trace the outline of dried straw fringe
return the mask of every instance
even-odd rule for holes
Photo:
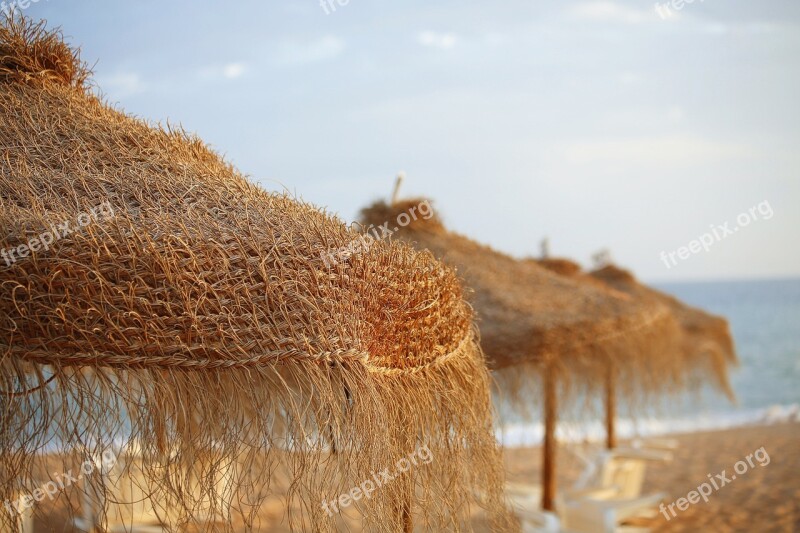
[[[498,451],[490,428],[486,378],[475,381],[481,369],[475,344],[469,344],[469,351],[446,367],[434,367],[413,374],[372,379],[361,365],[327,367],[305,362],[298,365],[207,373],[168,370],[120,371],[98,368],[90,372],[58,368],[54,385],[3,405],[3,476],[28,487],[34,471],[41,471],[45,460],[29,453],[46,445],[53,434],[68,440],[73,447],[63,460],[65,469],[103,450],[93,437],[120,438],[125,445],[141,446],[142,465],[155,501],[169,501],[164,518],[172,528],[192,518],[205,501],[221,502],[217,509],[233,523],[258,529],[257,510],[267,494],[285,495],[287,507],[300,510],[288,516],[298,530],[337,531],[336,523],[322,511],[321,502],[330,501],[424,445],[432,451],[433,462],[412,470],[407,484],[388,484],[359,503],[366,531],[399,531],[401,525],[397,505],[415,493],[414,524],[424,530],[470,530],[467,511],[461,507],[474,498],[472,491],[479,487],[493,498],[483,503],[492,510],[500,509]],[[41,367],[24,368],[25,364],[17,362],[12,368],[3,367],[4,377],[11,372],[41,373]],[[212,483],[221,473],[230,475],[228,491],[221,493]],[[493,516],[499,531],[509,527],[502,515]],[[12,429],[31,428],[23,433],[13,433]],[[483,404],[484,410],[469,407]]]
[[[493,433],[486,368],[472,334],[472,317],[454,273],[431,258],[400,244],[378,243],[345,263],[326,269],[321,253],[347,245],[356,236],[339,221],[288,197],[269,194],[252,185],[198,140],[178,131],[162,131],[110,109],[84,91],[84,75],[70,51],[72,70],[49,58],[61,40],[24,24],[1,26],[0,49],[3,53],[0,102],[0,249],[16,247],[49,228],[109,200],[115,214],[0,270],[0,389],[13,394],[0,396],[0,502],[11,498],[17,488],[29,487],[49,460],[35,453],[57,442],[67,446],[63,469],[100,451],[112,438],[138,450],[149,491],[171,511],[163,518],[172,526],[194,519],[197,509],[211,500],[230,519],[224,529],[258,527],[257,514],[267,496],[285,494],[289,522],[295,530],[334,531],[337,527],[320,506],[425,444],[435,459],[358,503],[369,531],[397,531],[401,524],[399,508],[413,495],[414,523],[429,530],[466,530],[477,487],[488,495],[485,503],[499,531],[508,526],[499,453]],[[222,492],[214,480],[223,470],[229,484]]]

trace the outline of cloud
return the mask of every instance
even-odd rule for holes
[[[635,85],[640,84],[643,80],[642,75],[638,73],[629,71],[625,71],[619,75],[618,80],[620,84],[625,85]]]
[[[720,142],[688,135],[676,135],[636,139],[607,140],[601,141],[572,143],[563,147],[563,158],[584,163],[623,162],[650,165],[668,165],[713,160],[750,158],[757,154],[751,146],[733,143]],[[678,108],[673,108],[668,112],[669,120],[674,121],[676,114],[683,115],[683,111]]]
[[[452,33],[439,33],[431,31],[423,31],[417,36],[418,43],[427,47],[433,47],[443,49],[449,49],[455,46],[457,39],[456,35]]]
[[[623,23],[628,24],[638,24],[652,18],[652,13],[630,8],[608,0],[598,0],[596,1],[582,2],[569,9],[569,14],[577,18],[594,21]]]
[[[340,55],[345,49],[345,42],[338,37],[329,35],[316,40],[302,43],[294,42],[287,42],[282,44],[279,48],[276,58],[277,63],[283,65],[301,65],[331,59]]]
[[[222,65],[208,65],[199,69],[197,75],[200,80],[213,82],[223,80],[231,80],[239,78],[248,71],[248,66],[242,62],[233,62]]]
[[[113,99],[123,99],[133,95],[141,93],[147,89],[139,74],[132,72],[118,72],[111,75],[103,76],[98,76],[96,80],[99,87],[107,96]]]
[[[507,34],[496,32],[489,32],[484,35],[483,38],[484,43],[490,46],[501,46],[507,44],[509,38]]]
[[[684,109],[680,106],[675,105],[669,108],[667,115],[668,121],[672,124],[678,124],[682,122],[685,118],[685,113]]]
[[[234,79],[240,77],[246,70],[246,66],[242,63],[228,63],[223,69],[223,77],[230,79]]]
[[[712,21],[703,23],[700,27],[700,31],[707,34],[718,35],[738,34],[741,35],[765,35],[779,32],[785,28],[790,29],[790,27],[785,26],[775,23],[766,23],[762,22],[748,23],[749,22],[741,23],[731,22],[725,23]],[[797,31],[795,27],[794,31]]]

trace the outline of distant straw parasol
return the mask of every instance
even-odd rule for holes
[[[0,25],[0,228],[0,247],[10,259],[0,263],[0,502],[31,483],[33,472],[50,446],[83,457],[95,455],[114,441],[139,447],[153,498],[165,498],[179,509],[177,522],[192,521],[195,506],[218,495],[212,482],[201,483],[200,495],[187,479],[207,480],[227,463],[236,493],[230,503],[249,525],[271,489],[272,475],[278,466],[289,471],[289,495],[301,514],[288,516],[292,529],[335,531],[336,522],[322,506],[406,458],[419,446],[428,446],[433,462],[406,471],[356,503],[369,531],[409,530],[411,521],[427,530],[467,529],[474,491],[479,487],[498,530],[508,525],[502,498],[502,467],[493,431],[488,374],[474,334],[472,313],[453,270],[401,243],[379,242],[351,256],[346,264],[327,265],[322,258],[326,251],[352,247],[359,234],[310,205],[257,188],[198,140],[176,129],[164,130],[112,109],[88,91],[89,72],[58,34],[24,20],[9,20]],[[12,520],[3,506],[0,520]]]
[[[394,234],[420,249],[427,249],[457,270],[473,293],[470,299],[478,315],[482,346],[503,388],[519,399],[532,383],[541,383],[544,390],[545,435],[543,508],[552,510],[555,493],[555,432],[557,387],[562,387],[561,396],[570,389],[587,391],[604,390],[611,376],[629,397],[641,396],[674,389],[680,381],[680,369],[671,354],[677,326],[669,310],[664,306],[638,302],[623,294],[600,286],[595,287],[560,276],[530,261],[517,260],[448,230],[434,213],[429,199],[417,198],[389,204],[379,201],[362,210],[361,223],[367,226],[396,226],[395,221],[407,222]],[[412,221],[402,213],[418,213]]]
[[[583,272],[579,264],[566,258],[528,259],[570,279],[593,286],[610,288],[627,294],[644,305],[666,306],[676,318],[680,329],[673,357],[680,362],[683,374],[681,381],[685,389],[696,390],[709,379],[733,401],[735,397],[728,378],[728,366],[736,364],[736,357],[731,336],[725,319],[711,315],[701,310],[690,307],[675,298],[639,283],[630,273],[612,265],[608,265],[588,274]],[[605,397],[606,409],[607,448],[616,447],[614,381],[610,381]]]
[[[593,278],[601,281],[616,290],[627,293],[637,300],[662,304],[669,308],[681,327],[681,338],[679,356],[684,358],[684,364],[690,380],[689,388],[697,388],[709,380],[731,400],[735,400],[735,394],[730,384],[728,372],[730,368],[738,364],[734,343],[727,320],[686,304],[674,297],[640,283],[630,272],[615,266],[610,265],[589,273]]]

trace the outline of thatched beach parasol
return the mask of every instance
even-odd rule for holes
[[[682,369],[683,376],[681,380],[682,388],[694,391],[709,380],[733,401],[734,395],[727,374],[729,365],[737,364],[731,335],[725,319],[711,315],[701,310],[688,306],[673,297],[639,283],[630,273],[611,264],[585,274],[578,263],[565,258],[528,259],[555,273],[594,287],[605,287],[627,294],[643,305],[664,306],[670,310],[679,325],[679,332],[673,356]],[[615,424],[616,409],[614,380],[609,380],[605,396],[607,439],[607,446],[610,450],[616,446]]]
[[[681,328],[680,349],[676,356],[682,357],[689,381],[688,386],[695,389],[701,385],[709,382],[714,385],[731,400],[735,400],[735,394],[730,384],[728,372],[731,367],[738,364],[734,343],[727,320],[686,304],[678,299],[641,283],[629,271],[610,265],[591,272],[590,276],[619,291],[624,292],[639,301],[656,303],[668,307],[677,320]]]
[[[89,73],[58,33],[47,33],[40,24],[11,20],[0,26],[0,250],[13,254],[0,267],[0,501],[31,485],[33,474],[48,449],[85,458],[106,450],[111,441],[138,448],[152,496],[171,504],[179,522],[193,520],[193,508],[220,495],[211,479],[223,468],[233,488],[229,509],[252,528],[278,467],[289,472],[288,501],[301,511],[286,518],[294,529],[334,530],[337,522],[322,507],[385,469],[391,470],[422,445],[430,449],[431,463],[408,469],[353,504],[363,515],[363,526],[370,531],[409,530],[411,520],[427,530],[466,529],[476,486],[490,496],[484,503],[501,530],[506,516],[501,500],[502,469],[493,431],[487,371],[475,337],[472,314],[453,270],[401,243],[378,242],[340,265],[325,265],[323,253],[349,246],[358,236],[340,221],[305,203],[257,188],[199,140],[178,130],[157,127],[114,110],[88,91]]]
[[[623,294],[601,287],[592,287],[555,274],[532,262],[515,259],[446,229],[426,199],[411,199],[389,205],[384,202],[378,202],[362,210],[361,223],[370,226],[403,226],[393,234],[421,249],[427,249],[456,269],[473,293],[470,300],[478,315],[482,346],[497,377],[518,398],[533,382],[543,387],[545,424],[543,508],[552,510],[555,493],[554,469],[556,408],[557,398],[569,389],[582,391],[603,390],[611,377],[629,397],[654,393],[674,387],[681,376],[673,358],[669,357],[676,327],[673,317],[664,306],[641,304]],[[402,215],[413,211],[418,215],[413,221]],[[418,216],[429,212],[431,216]]]

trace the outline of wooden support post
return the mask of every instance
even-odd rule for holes
[[[606,445],[607,449],[612,449],[616,448],[615,420],[616,416],[616,378],[613,365],[609,364],[606,382],[606,396],[605,400],[606,414],[606,422],[607,440]]]
[[[555,511],[556,479],[556,441],[557,399],[556,374],[552,367],[552,363],[548,363],[545,367],[543,374],[544,402],[544,439],[542,472],[543,476],[542,509],[549,511]]]
[[[405,178],[405,173],[401,171],[398,173],[393,190],[390,200],[390,205],[395,205],[399,199],[399,191],[402,184]]]
[[[403,504],[402,509],[402,513],[403,533],[413,533],[413,523],[410,506],[411,506],[411,496],[409,492],[406,500]]]
[[[400,474],[394,482],[400,491],[399,500],[396,510],[399,520],[402,533],[412,533],[414,528],[412,514],[412,508],[415,494],[414,489],[414,485],[413,472],[408,471]],[[408,435],[404,435],[399,438],[406,440],[404,448],[410,450],[413,443],[408,439]]]

